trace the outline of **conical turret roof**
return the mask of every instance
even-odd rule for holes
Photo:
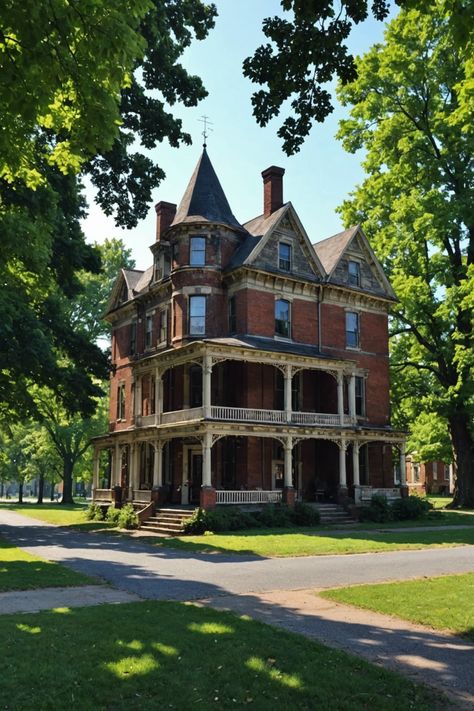
[[[237,221],[232,212],[224,192],[206,151],[205,147],[190,180],[171,226],[184,223],[190,224],[200,222],[207,222],[224,224],[237,229],[244,230],[241,224]]]

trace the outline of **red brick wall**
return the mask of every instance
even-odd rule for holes
[[[294,341],[312,345],[317,345],[317,306],[316,302],[311,302],[304,300],[295,299],[292,303],[291,311],[292,319],[292,337]]]

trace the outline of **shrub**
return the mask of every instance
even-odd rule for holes
[[[184,522],[183,526],[185,533],[200,535],[208,531],[216,532],[236,530],[258,527],[260,524],[255,515],[238,509],[212,510],[197,509],[189,519]]]
[[[107,509],[107,511],[106,518],[108,522],[112,523],[116,525],[118,524],[118,520],[120,515],[120,509],[119,509],[112,506]]]
[[[86,519],[92,521],[102,521],[104,518],[104,514],[102,509],[99,505],[95,503],[91,503],[87,509],[85,513]]]
[[[277,527],[291,527],[293,524],[291,509],[284,504],[276,504],[274,505],[267,505],[257,514],[259,522],[266,527],[272,528]]]
[[[372,497],[370,506],[364,507],[359,511],[359,521],[368,521],[380,523],[392,520],[393,516],[392,508],[384,495],[374,495]]]
[[[294,524],[298,526],[317,526],[320,522],[320,514],[319,510],[303,502],[296,502],[294,509],[291,512],[291,516]]]
[[[392,503],[392,512],[395,520],[406,520],[422,518],[428,514],[433,507],[429,501],[416,496],[411,495],[397,500]]]
[[[139,524],[139,520],[137,515],[132,505],[127,503],[124,507],[119,510],[118,522],[119,528],[130,529],[134,529],[138,528]]]

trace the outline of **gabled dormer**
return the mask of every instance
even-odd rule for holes
[[[393,300],[397,300],[395,294],[387,278],[379,261],[375,255],[361,227],[357,225],[313,245],[314,250],[327,274],[326,281],[330,284],[347,287],[354,290]]]
[[[139,270],[133,270],[121,269],[112,289],[106,309],[105,315],[122,307],[133,300],[139,291],[146,272]]]

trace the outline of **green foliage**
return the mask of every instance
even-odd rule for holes
[[[266,126],[270,120],[291,106],[290,114],[283,122],[277,133],[283,141],[283,150],[289,155],[297,153],[315,121],[322,123],[333,110],[330,81],[338,78],[342,84],[356,80],[358,68],[348,49],[347,41],[354,25],[361,24],[371,13],[376,20],[386,19],[391,5],[387,0],[374,0],[371,4],[367,0],[331,2],[302,2],[295,0],[281,0],[282,16],[264,18],[262,30],[269,42],[258,47],[252,57],[247,58],[243,63],[244,74],[253,82],[265,86],[252,95],[253,113],[259,125]],[[452,106],[451,123],[466,132],[473,132],[472,109],[474,70],[473,34],[469,3],[455,3],[450,0],[397,0],[396,4],[407,9],[414,8],[431,22],[436,25],[436,14],[443,19],[455,43],[455,50],[466,59],[466,71],[457,84],[458,102]],[[425,38],[422,29],[420,33],[421,42]]]
[[[372,495],[370,506],[362,507],[359,513],[359,518],[360,522],[369,521],[380,523],[387,522],[393,519],[393,511],[386,497],[382,495]]]
[[[138,528],[139,524],[139,520],[137,515],[132,505],[131,504],[127,504],[119,510],[118,522],[119,528],[130,529],[134,529]]]
[[[408,496],[393,502],[391,507],[392,509],[394,520],[406,520],[423,518],[433,509],[433,505],[426,499],[423,499],[417,496]]]
[[[357,78],[338,90],[343,104],[352,106],[350,118],[341,122],[339,136],[348,152],[364,149],[365,180],[340,208],[346,225],[361,222],[400,300],[392,311],[391,336],[391,361],[396,407],[395,425],[413,425],[413,441],[418,451],[425,445],[426,455],[445,453],[449,432],[457,474],[456,505],[474,505],[474,446],[472,425],[474,413],[474,365],[472,299],[474,288],[474,222],[473,218],[474,152],[474,133],[466,121],[466,110],[473,111],[472,77],[472,52],[474,32],[472,22],[463,29],[444,1],[421,9],[403,10],[386,31],[384,44],[375,46],[357,62]]]
[[[200,508],[195,510],[190,518],[183,523],[184,533],[201,535],[208,531],[215,532],[230,531],[260,528],[282,528],[295,526],[317,526],[320,521],[319,511],[306,504],[298,502],[293,509],[281,504],[264,506],[260,511],[252,512],[244,511],[237,508],[206,510]]]
[[[115,525],[117,525],[120,517],[121,509],[110,506],[107,510],[106,516],[106,520],[111,523]]]
[[[104,520],[104,514],[102,508],[97,504],[91,503],[85,512],[85,516],[87,520],[92,521],[100,521]]]

